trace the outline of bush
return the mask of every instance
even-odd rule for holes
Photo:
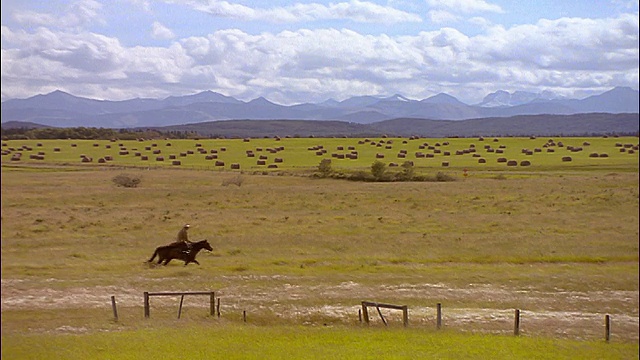
[[[333,172],[331,164],[331,159],[322,159],[319,164],[318,169],[320,176],[321,177],[325,178],[330,176]]]
[[[118,186],[130,188],[134,188],[138,186],[141,182],[141,178],[133,176],[126,174],[121,174],[116,176],[111,180]]]
[[[226,179],[222,182],[222,186],[235,185],[239,187],[243,184],[245,178],[240,175],[237,175],[237,176],[230,178]]]
[[[436,181],[441,182],[455,181],[455,178],[447,174],[440,172],[439,171],[436,175]]]
[[[377,160],[372,164],[371,169],[371,173],[375,179],[380,180],[382,180],[385,174],[386,169],[386,165],[382,162]]]

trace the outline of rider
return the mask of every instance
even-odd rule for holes
[[[187,253],[191,250],[192,246],[192,242],[188,239],[188,231],[190,227],[190,225],[189,224],[185,224],[182,229],[178,232],[176,241],[172,245],[180,246],[181,247],[183,252]]]

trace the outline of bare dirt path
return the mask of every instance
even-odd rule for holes
[[[221,298],[223,316],[236,316],[244,311],[254,316],[259,315],[280,319],[284,322],[314,325],[321,324],[358,323],[361,300],[409,304],[410,326],[435,327],[437,303],[441,303],[443,327],[455,330],[509,334],[513,332],[515,306],[521,310],[521,333],[584,339],[604,338],[604,316],[611,314],[614,336],[625,341],[639,341],[638,291],[598,291],[586,292],[515,290],[493,286],[472,284],[464,288],[454,288],[439,284],[364,285],[353,280],[335,284],[301,285],[292,277],[281,276],[269,277],[276,283],[271,285],[257,284],[253,281],[265,279],[248,276],[229,276],[222,279],[226,285],[216,290],[216,296]],[[104,286],[56,288],[54,278],[34,288],[23,280],[2,279],[1,295],[3,312],[11,310],[111,309],[111,295],[116,296],[119,308],[143,307],[143,292],[150,290],[136,287]],[[175,309],[177,298],[153,298],[153,307]],[[400,312],[383,309],[383,315],[392,327],[402,323]],[[495,307],[476,307],[463,305],[476,303],[478,299],[488,299]],[[207,301],[187,300],[185,307],[208,307]],[[372,326],[384,326],[376,311],[371,311],[370,316]],[[628,314],[618,309],[634,309]],[[183,289],[183,291],[194,291],[203,289]]]

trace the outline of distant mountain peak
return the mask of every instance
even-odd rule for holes
[[[441,104],[455,104],[464,105],[464,103],[463,103],[456,98],[452,96],[445,93],[440,93],[438,94],[433,96],[425,99],[421,101],[422,103]]]

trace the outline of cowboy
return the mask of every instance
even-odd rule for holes
[[[181,247],[183,252],[187,253],[191,250],[192,246],[192,242],[188,239],[188,230],[191,226],[189,224],[185,224],[179,232],[178,231],[177,237],[175,242],[170,245],[174,246],[178,246]]]

